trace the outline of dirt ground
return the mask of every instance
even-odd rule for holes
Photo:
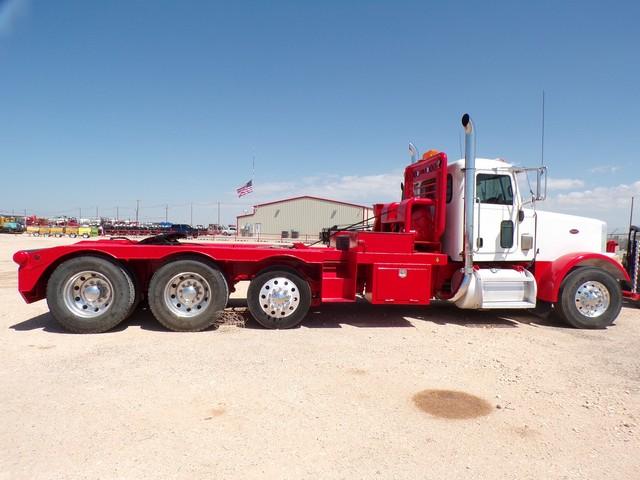
[[[230,324],[196,334],[167,332],[144,309],[110,333],[95,335],[65,334],[49,315],[45,301],[26,306],[19,296],[12,255],[17,249],[42,247],[69,241],[0,234],[0,479],[196,479],[201,478],[444,479],[640,479],[640,309],[625,306],[615,326],[604,331],[579,331],[526,313],[462,311],[447,307],[419,308],[372,307],[366,304],[328,306],[311,312],[301,328],[285,331],[265,331],[249,320],[238,297],[226,317]],[[246,320],[245,329],[232,325]]]

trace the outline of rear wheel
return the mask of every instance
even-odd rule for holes
[[[612,325],[620,312],[622,305],[622,294],[621,289],[616,279],[606,271],[597,268],[583,267],[572,272],[566,277],[560,290],[559,301],[555,304],[557,312],[567,323],[576,328],[591,329],[600,329]]]
[[[308,282],[292,272],[275,270],[263,273],[255,277],[250,284],[247,295],[247,302],[250,313],[259,324],[270,329],[284,329],[296,327],[304,318],[308,312],[311,301],[311,292]]]
[[[131,313],[135,298],[135,290],[132,279],[124,269],[109,261],[98,257],[78,257],[69,260],[58,266],[49,279],[47,286],[47,302],[52,315],[65,329],[77,333],[100,333],[109,330],[117,325]]]
[[[148,300],[151,310],[158,321],[167,328],[174,331],[200,331],[214,324],[227,304],[229,293],[228,287],[225,277],[219,270],[200,261],[194,260],[177,260],[163,266],[154,273],[149,285]]]

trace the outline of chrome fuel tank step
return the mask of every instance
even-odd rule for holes
[[[467,309],[523,309],[534,308],[536,304],[537,286],[533,274],[526,270],[488,268],[486,269],[481,268],[474,271],[469,285],[464,296],[455,302],[457,307]]]

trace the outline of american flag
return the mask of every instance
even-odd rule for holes
[[[252,180],[249,180],[247,183],[240,187],[236,189],[239,198],[243,196],[253,192],[253,187]]]

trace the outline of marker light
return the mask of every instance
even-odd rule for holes
[[[28,252],[26,251],[19,251],[14,254],[13,259],[14,262],[21,266],[24,266],[29,260],[30,256]]]

